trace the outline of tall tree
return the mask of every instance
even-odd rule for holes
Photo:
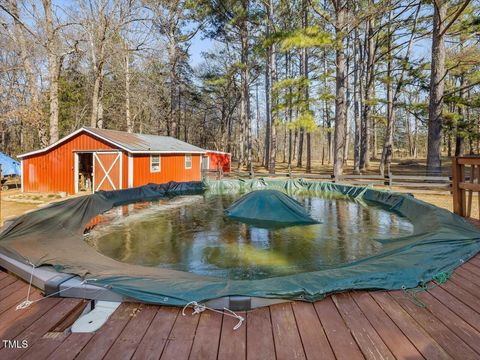
[[[433,17],[432,42],[430,83],[429,102],[428,131],[427,158],[427,174],[432,175],[439,175],[441,172],[441,146],[442,114],[443,109],[445,82],[445,58],[446,54],[445,41],[445,37],[448,30],[453,24],[469,4],[470,0],[461,1],[451,18],[447,20],[447,9],[453,4],[448,0],[432,0],[434,10]]]
[[[386,128],[384,144],[380,164],[380,172],[383,177],[386,166],[389,174],[393,153],[393,144],[395,121],[395,111],[397,107],[400,94],[405,82],[405,75],[410,63],[410,55],[414,38],[416,34],[417,22],[420,13],[421,5],[420,1],[416,7],[412,28],[404,55],[400,64],[400,72],[396,81],[396,85],[394,89],[393,62],[394,54],[392,53],[393,39],[393,32],[392,27],[393,19],[393,9],[390,3],[390,7],[387,30],[387,81],[387,128]]]
[[[64,56],[59,56],[59,44],[58,33],[54,26],[53,19],[52,4],[51,0],[42,0],[42,2],[45,14],[46,43],[46,47],[48,60],[49,95],[50,129],[50,143],[53,143],[59,140],[58,121],[59,114],[58,85],[63,57]]]
[[[345,63],[344,43],[346,22],[346,2],[342,0],[332,0],[335,12],[336,56],[336,87],[335,110],[335,122],[334,145],[334,176],[337,177],[343,174],[345,142],[346,105],[346,86]]]
[[[372,120],[371,118],[372,98],[375,82],[376,42],[375,33],[374,29],[376,13],[374,11],[367,19],[365,23],[365,42],[366,64],[364,68],[365,80],[363,95],[363,105],[361,121],[361,146],[359,166],[361,171],[368,169],[370,160],[370,152],[371,124]],[[369,7],[373,12],[374,0],[368,0]]]
[[[275,41],[271,41],[267,53],[268,54],[267,73],[266,84],[269,85],[265,92],[270,94],[267,99],[267,104],[270,114],[267,114],[267,119],[269,119],[269,127],[267,131],[267,135],[269,138],[267,142],[268,150],[268,169],[270,174],[275,174],[276,159],[277,153],[277,110],[275,105],[276,99],[272,91],[276,84],[277,77],[276,50],[276,45]],[[274,4],[273,0],[268,0],[267,9],[268,22],[267,29],[267,36],[269,36],[271,31],[274,30]],[[273,103],[268,104],[269,100]]]

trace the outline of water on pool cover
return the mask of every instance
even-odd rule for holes
[[[250,226],[227,218],[223,213],[240,195],[206,195],[176,197],[169,200],[125,206],[114,209],[105,215],[109,220],[98,225],[86,235],[86,241],[99,252],[118,261],[145,266],[153,266],[230,279],[259,279],[320,270],[360,259],[374,254],[381,250],[382,244],[377,240],[405,236],[413,233],[413,226],[407,219],[372,204],[356,202],[342,198],[322,197],[318,195],[302,195],[292,196],[304,205],[313,218],[320,220],[321,224],[295,226],[278,229],[267,229]]]

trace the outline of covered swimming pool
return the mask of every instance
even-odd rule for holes
[[[224,180],[199,183],[171,183],[110,192],[99,192],[93,195],[69,199],[19,217],[2,232],[0,239],[0,253],[18,261],[37,266],[52,265],[57,271],[77,275],[85,279],[88,284],[107,288],[122,297],[150,303],[184,305],[191,301],[203,301],[231,297],[316,301],[331,293],[354,289],[390,289],[411,288],[431,280],[442,273],[448,273],[480,251],[480,233],[464,219],[444,210],[418,200],[410,195],[344,185],[301,180],[259,180]],[[273,227],[251,224],[229,218],[223,212],[244,194],[261,189],[280,190],[299,202],[316,223]]]

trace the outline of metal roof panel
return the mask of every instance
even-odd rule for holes
[[[103,129],[86,127],[85,129],[90,132],[113,142],[133,152],[156,152],[154,151],[163,152],[179,152],[183,153],[194,152],[205,152],[205,150],[175,138],[167,136],[141,134],[124,132],[120,131]]]

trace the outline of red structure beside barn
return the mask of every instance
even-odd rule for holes
[[[220,171],[220,170],[224,173],[230,173],[231,167],[231,154],[226,152],[206,150],[206,155],[208,159],[208,164],[207,162],[206,168],[211,171]]]
[[[65,192],[69,194],[74,194],[84,190],[98,191],[103,190],[115,190],[144,185],[150,183],[165,183],[171,181],[184,182],[201,180],[201,167],[202,157],[206,156],[205,150],[171,137],[128,133],[119,131],[85,127],[74,132],[46,148],[20,155],[22,174],[22,189],[26,192]]]

